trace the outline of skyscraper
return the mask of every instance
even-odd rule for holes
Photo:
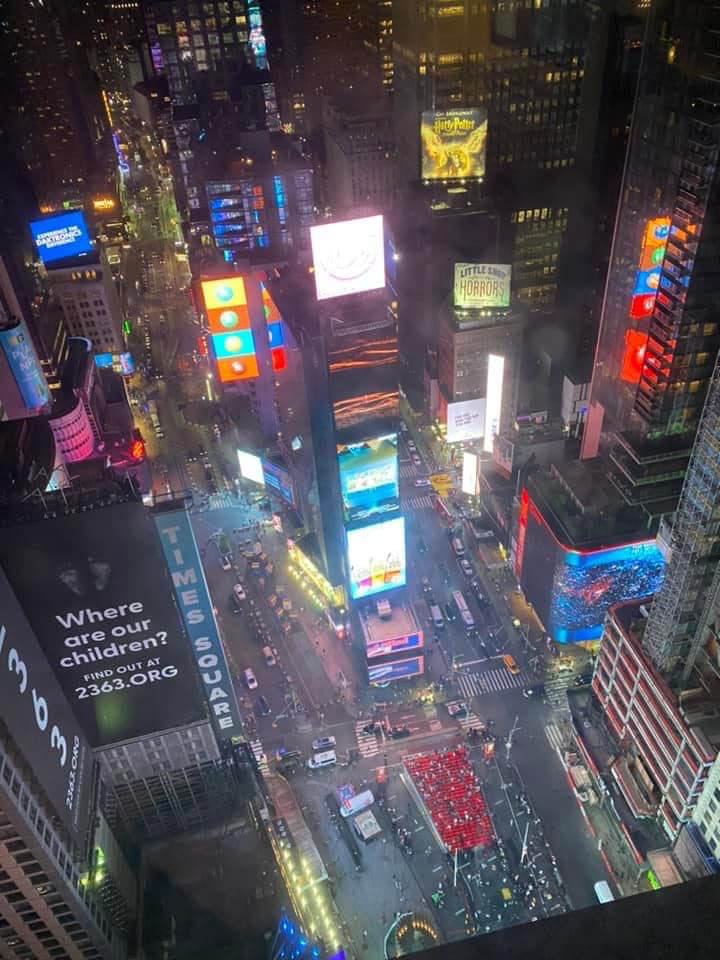
[[[713,37],[719,21],[716,9],[700,0],[688,5],[665,0],[653,5],[647,25],[642,66],[621,193],[594,367],[589,418],[583,445],[583,457],[593,457],[599,449],[610,449],[615,480],[630,501],[643,502],[650,516],[670,512],[680,489],[683,471],[702,410],[720,340],[716,319],[720,274],[717,264],[719,108],[716,93],[720,79]]]

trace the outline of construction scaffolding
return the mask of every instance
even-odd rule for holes
[[[643,647],[657,667],[674,686],[685,686],[702,645],[704,626],[710,615],[716,588],[720,586],[717,569],[713,570],[713,587],[708,591],[709,564],[716,565],[720,539],[717,529],[717,521],[720,516],[720,358],[719,354],[709,386],[704,407],[674,520],[670,541],[671,553],[663,584],[653,603],[643,637]]]

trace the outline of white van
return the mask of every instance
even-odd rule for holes
[[[603,880],[595,883],[594,886],[595,895],[600,903],[605,903],[614,901],[614,896],[608,882]]]
[[[271,667],[276,665],[277,661],[273,651],[269,646],[264,646],[262,649],[262,654],[265,660],[267,666]]]
[[[337,764],[337,759],[335,751],[331,750],[321,753],[317,753],[307,761],[307,764],[310,769],[316,769]]]
[[[462,557],[465,553],[465,549],[461,539],[455,536],[452,540],[452,547],[457,557]]]
[[[434,627],[439,630],[444,628],[445,622],[440,608],[437,604],[433,604],[428,607]]]
[[[256,678],[252,669],[248,668],[243,671],[243,677],[246,685],[250,690],[257,689],[258,683]]]

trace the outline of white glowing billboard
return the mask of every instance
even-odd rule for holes
[[[385,288],[385,275],[383,217],[378,215],[345,221],[322,224],[311,227],[310,231],[317,299],[322,300]]]
[[[258,456],[238,449],[237,453],[241,476],[245,479],[255,482],[263,486],[265,485],[265,479],[261,460]]]
[[[463,454],[462,483],[461,488],[463,493],[473,496],[477,495],[478,469],[478,454],[470,453],[466,451]]]
[[[511,265],[501,264],[456,263],[454,269],[454,306],[465,309],[474,308],[499,308],[508,307],[510,302]]]
[[[485,412],[487,403],[483,397],[470,400],[447,404],[447,427],[446,442],[451,443],[480,438],[484,433],[486,418]]]
[[[406,585],[405,518],[401,516],[390,520],[347,531],[348,560],[350,572],[350,586],[352,599],[359,599],[391,589]]]
[[[488,360],[484,437],[483,449],[487,452],[493,453],[493,437],[499,433],[499,429],[502,404],[502,396],[504,369],[504,356],[489,354]]]

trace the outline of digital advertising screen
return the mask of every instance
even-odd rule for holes
[[[466,441],[483,437],[485,429],[486,398],[477,398],[465,401],[459,401],[447,404],[447,425],[446,442],[450,443]]]
[[[399,509],[398,462],[398,442],[396,433],[386,435],[358,443],[337,446],[337,456],[345,520],[350,522]]]
[[[213,350],[216,360],[219,379],[223,383],[230,383],[242,380],[256,378],[259,374],[253,334],[250,328],[250,323],[244,279],[238,275],[219,279],[201,281],[202,296],[207,315]]]
[[[264,486],[265,480],[261,458],[254,454],[238,449],[237,454],[241,475],[244,479],[249,480]]]
[[[613,605],[634,600],[655,593],[662,584],[665,562],[654,540],[646,540],[593,550],[579,551],[560,543],[555,537],[531,498],[523,490],[523,500],[527,506],[520,574],[520,581],[527,598],[533,605],[551,637],[558,643],[575,643],[591,641],[600,637],[606,612]]]
[[[421,649],[424,645],[422,632],[401,636],[381,641],[372,642],[366,645],[366,655],[367,659],[373,659],[390,655],[394,655],[402,652]]]
[[[55,215],[30,223],[32,238],[42,262],[46,265],[62,259],[86,255],[93,249],[83,212],[78,210]]]
[[[217,739],[221,742],[243,735],[242,721],[230,672],[218,630],[199,552],[188,514],[184,510],[155,514],[154,519],[167,566],[173,583],[177,605],[183,620]]]
[[[512,267],[508,264],[490,264],[456,263],[454,269],[454,305],[461,309],[504,308],[509,307]]]
[[[201,720],[206,716],[190,651],[177,611],[168,572],[153,522],[141,503],[129,502],[5,529],[0,540],[0,561],[61,687],[92,748],[102,747]]]
[[[317,300],[322,300],[385,288],[385,272],[383,226],[383,217],[379,215],[345,221],[321,224],[311,227],[310,231]]]
[[[87,829],[92,783],[92,754],[82,729],[72,710],[4,573],[0,569],[0,652],[9,669],[0,669],[0,701],[2,705],[2,718],[16,744],[32,767],[32,771],[64,824],[74,838],[80,841]]]
[[[293,507],[297,506],[294,483],[289,472],[284,468],[263,458],[261,462],[264,481],[265,486],[279,496],[286,502]]]
[[[491,454],[493,450],[493,439],[499,433],[502,408],[502,397],[505,359],[502,355],[488,354],[487,381],[486,388],[485,411],[484,440],[483,449]]]
[[[405,517],[401,516],[360,528],[347,531],[348,564],[350,571],[350,589],[352,599],[359,599],[391,589],[406,585]]]
[[[424,656],[413,657],[392,662],[369,666],[368,671],[370,685],[381,686],[387,683],[424,674]]]
[[[22,320],[13,327],[0,330],[0,347],[5,357],[21,398],[28,411],[36,410],[49,402],[50,396],[48,384],[31,338],[24,321]]]
[[[470,496],[477,495],[478,481],[479,459],[477,454],[463,451],[462,480],[461,486],[462,492]]]
[[[436,180],[479,179],[484,177],[487,133],[487,112],[483,107],[423,111],[420,130],[421,148],[421,179],[429,181]]]

